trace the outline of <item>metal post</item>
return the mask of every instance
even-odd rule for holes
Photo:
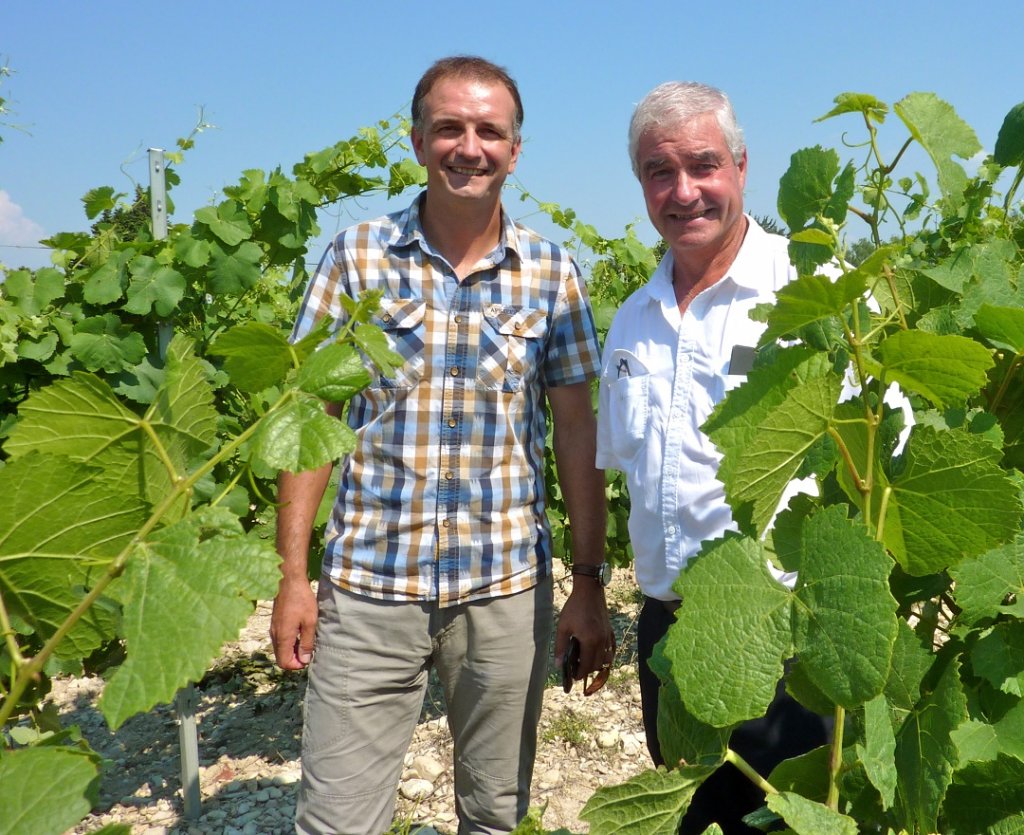
[[[179,732],[182,789],[185,819],[196,820],[201,814],[201,797],[199,777],[198,737],[195,713],[197,698],[194,685],[190,683],[176,693],[175,702]],[[149,152],[151,219],[154,240],[164,240],[167,236],[168,226],[164,150],[150,147]],[[158,349],[162,360],[165,356],[173,331],[172,322],[164,320],[158,324]]]

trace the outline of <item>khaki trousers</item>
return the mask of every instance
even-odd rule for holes
[[[302,753],[303,774],[295,830],[302,835],[329,833],[379,835],[390,828],[403,761],[419,716],[431,666],[437,669],[448,706],[448,720],[454,743],[456,808],[460,834],[510,832],[527,812],[552,625],[552,581],[549,577],[533,589],[507,597],[477,601],[441,609],[434,603],[381,601],[350,593],[322,578],[318,594],[320,607],[314,656],[310,666],[304,714]]]

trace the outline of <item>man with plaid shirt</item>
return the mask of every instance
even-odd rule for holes
[[[323,574],[315,597],[305,576],[312,520],[333,468],[280,476],[278,541],[283,575],[270,626],[278,664],[287,670],[310,666],[302,750],[303,777],[296,822],[297,832],[380,833],[389,829],[403,758],[418,718],[430,668],[436,668],[445,691],[455,754],[455,793],[461,833],[509,832],[527,811],[552,620],[552,545],[546,520],[543,470],[546,398],[554,424],[554,448],[574,541],[574,588],[560,615],[554,654],[565,654],[571,634],[581,642],[578,678],[607,667],[615,647],[597,567],[602,563],[605,523],[603,474],[595,468],[595,425],[588,382],[600,369],[599,349],[587,295],[577,267],[565,251],[512,221],[501,209],[501,188],[521,152],[522,104],[514,82],[503,69],[479,58],[441,59],[420,80],[413,99],[413,147],[428,176],[427,188],[407,210],[344,230],[329,246],[309,285],[292,337],[299,340],[324,315],[340,324],[346,317],[338,297],[378,288],[384,295],[377,322],[405,363],[390,377],[380,376],[350,403],[347,420],[358,436],[357,448],[341,462],[337,497],[327,529]],[[327,404],[328,412],[340,417],[340,405]]]

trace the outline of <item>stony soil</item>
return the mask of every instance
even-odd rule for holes
[[[201,815],[195,820],[184,819],[180,785],[178,731],[173,708],[163,706],[130,720],[112,733],[94,706],[103,685],[95,678],[57,680],[51,696],[66,723],[77,724],[90,744],[110,761],[103,774],[98,808],[73,832],[91,832],[108,823],[130,824],[133,835],[194,835],[198,833],[283,833],[291,830],[300,771],[301,702],[305,685],[304,674],[284,673],[274,666],[268,635],[270,603],[261,601],[238,642],[230,643],[197,687],[200,767]],[[630,572],[618,572],[608,596],[620,650],[607,687],[586,699],[578,686],[564,695],[552,667],[542,718],[532,794],[533,805],[545,806],[544,828],[584,833],[588,826],[577,817],[585,802],[599,786],[616,784],[650,767],[642,731],[635,658],[635,622],[638,600]],[[431,686],[409,753],[399,791],[396,831],[421,827],[451,834],[457,829],[453,800],[450,740],[440,694]],[[556,585],[556,602],[563,597],[567,582],[563,577]]]

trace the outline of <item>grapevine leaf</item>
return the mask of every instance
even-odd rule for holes
[[[128,284],[128,264],[136,254],[131,248],[113,253],[96,268],[90,272],[83,285],[83,295],[86,301],[92,304],[99,305],[110,304],[121,299]]]
[[[1007,349],[1018,355],[1024,354],[1024,308],[997,307],[986,304],[981,306],[974,316],[974,323],[981,334],[993,344],[1000,348]]]
[[[992,629],[981,636],[971,650],[971,666],[976,674],[987,681],[995,688],[1018,697],[1022,696],[1022,683],[1024,683],[1024,621],[998,622]]]
[[[896,603],[889,590],[888,579],[893,563],[880,544],[871,539],[862,525],[848,521],[845,508],[835,506],[812,516],[803,527],[803,549],[794,610],[794,631],[797,654],[811,679],[830,700],[851,710],[881,693],[888,676],[897,629]]]
[[[792,231],[802,230],[806,224],[824,211],[833,193],[832,184],[840,170],[838,154],[832,149],[824,149],[820,146],[798,150],[791,156],[790,165],[780,180],[777,208],[782,219]]]
[[[994,618],[1003,612],[1024,619],[1024,540],[1019,539],[1015,542],[991,550],[974,559],[963,562],[950,572],[954,585],[954,593],[957,604],[962,608],[962,617],[966,623],[973,624],[985,618]]]
[[[829,317],[844,315],[851,303],[863,294],[867,283],[862,273],[854,271],[833,281],[824,275],[810,275],[802,276],[779,290],[776,305],[769,315],[767,328],[758,344],[765,345],[783,336],[796,334],[800,328]]]
[[[150,256],[138,255],[131,261],[129,268],[132,278],[126,291],[127,300],[123,308],[128,312],[147,316],[151,310],[158,316],[165,317],[170,315],[184,296],[186,285],[184,277],[172,267],[160,264]]]
[[[675,623],[669,628],[664,655],[671,664],[672,674],[684,704],[696,719],[719,728],[764,715],[776,691],[776,686],[783,673],[783,660],[792,655],[790,592],[774,580],[767,568],[767,552],[758,541],[731,536],[708,545],[699,557],[692,559],[673,587],[683,600]],[[721,617],[721,612],[730,612],[730,617]]]
[[[1007,834],[1024,832],[1024,762],[1001,755],[996,761],[970,764],[956,773],[954,782],[949,789],[944,809],[945,825],[941,831],[950,835],[972,835],[979,832]]]
[[[823,804],[808,799],[798,794],[787,792],[768,794],[766,801],[769,809],[782,817],[796,835],[819,835],[825,831],[833,835],[857,835],[859,830],[855,821],[851,818],[829,808]]]
[[[31,624],[43,640],[52,636],[82,599],[85,589],[91,586],[113,558],[128,545],[149,514],[143,504],[111,490],[95,480],[96,469],[60,457],[35,453],[9,461],[4,469],[5,501],[0,507],[0,586],[6,607]],[[77,622],[56,650],[58,657],[82,657],[113,636],[115,616],[106,606],[94,606]]]
[[[91,317],[80,322],[76,327],[70,342],[71,353],[89,371],[103,371],[114,374],[139,362],[148,353],[142,334],[125,325],[113,314],[108,313],[101,316]]]
[[[319,319],[310,331],[302,339],[292,344],[300,363],[311,355],[329,339],[335,324],[328,315]]]
[[[982,437],[957,430],[939,432],[929,426],[916,426],[912,432],[905,455],[906,467],[892,482],[893,496],[900,518],[900,536],[891,536],[887,526],[885,543],[908,574],[923,576],[947,569],[1013,538],[1018,528],[1021,511],[1021,500],[1011,477],[998,465],[1002,453]]]
[[[958,760],[962,765],[971,762],[988,762],[996,759],[999,754],[999,742],[995,726],[976,720],[967,720],[951,733],[951,738],[956,745],[958,753]]]
[[[695,791],[714,769],[706,766],[687,766],[668,772],[661,770],[644,772],[619,785],[600,788],[591,797],[580,812],[580,818],[589,824],[591,835],[674,835]]]
[[[749,503],[752,507],[752,522],[759,535],[767,529],[787,488],[795,477],[805,457],[825,435],[841,389],[841,381],[837,374],[827,374],[790,387],[781,403],[765,411],[764,407],[752,409],[743,417],[739,432],[706,432],[723,451],[724,459],[717,476],[724,484],[730,503],[734,508]],[[740,435],[747,437],[756,430],[756,442],[736,446],[734,439]],[[765,413],[757,428],[748,423],[749,418],[758,412]],[[744,387],[754,384],[751,394],[760,387],[751,374]]]
[[[262,418],[253,441],[253,456],[272,469],[299,472],[314,469],[331,462],[352,451],[356,444],[355,434],[344,422],[326,414],[320,401],[294,400]]]
[[[358,392],[370,384],[371,379],[357,351],[350,345],[333,343],[316,352],[303,363],[296,378],[296,384],[303,390],[327,402],[341,403],[348,400]]]
[[[356,342],[383,376],[389,376],[406,362],[403,357],[389,347],[385,334],[377,326],[366,324],[360,324],[353,330],[353,336]]]
[[[207,241],[197,238],[186,232],[177,239],[174,245],[175,257],[187,266],[197,269],[202,267],[209,263],[210,257],[210,245]]]
[[[1007,114],[998,133],[993,155],[996,162],[1004,167],[1017,166],[1024,163],[1024,101],[1014,106]]]
[[[113,729],[118,727],[128,718],[157,704],[171,702],[178,688],[201,677],[225,641],[236,638],[253,610],[252,600],[272,598],[279,582],[279,557],[270,544],[238,532],[233,536],[217,530],[218,535],[205,538],[201,525],[190,519],[164,528],[139,545],[130,560],[117,592],[124,606],[124,631],[128,658],[110,679],[98,704]]]
[[[948,663],[933,691],[924,696],[904,722],[897,736],[896,747],[896,761],[898,777],[898,794],[902,812],[909,829],[927,832],[937,832],[938,814],[957,763],[957,750],[951,734],[967,717],[966,699],[961,687],[957,663]]]
[[[208,275],[208,285],[212,293],[223,295],[238,295],[254,286],[259,282],[261,275],[260,264],[262,253],[259,246],[251,241],[245,241],[234,251],[228,252],[216,244],[211,246],[211,259]]]
[[[921,144],[936,166],[940,188],[945,198],[960,202],[967,179],[964,169],[951,159],[954,155],[967,160],[981,151],[982,147],[973,129],[962,120],[950,105],[933,94],[916,92],[908,95],[892,107],[902,120],[914,138]]]
[[[718,766],[723,761],[732,728],[717,728],[697,720],[684,706],[671,672],[671,663],[663,656],[667,637],[663,637],[655,647],[649,663],[661,682],[658,700],[657,729],[662,757],[667,764]]]
[[[784,760],[775,767],[768,776],[768,783],[780,791],[798,792],[806,798],[823,802],[827,798],[829,765],[831,750],[831,745],[822,745],[804,754]]]
[[[210,349],[210,353],[225,357],[225,367],[233,383],[244,391],[258,392],[283,382],[288,373],[293,368],[294,356],[285,334],[280,330],[267,324],[250,321],[232,328],[221,335]]]
[[[0,784],[3,788],[0,798],[0,819],[4,835],[33,835],[71,831],[88,813],[97,800],[98,769],[88,753],[68,747],[42,746],[7,752],[0,760]]]
[[[858,755],[868,778],[881,796],[883,808],[888,809],[894,805],[897,780],[895,764],[895,736],[886,698],[880,695],[867,702],[864,707],[864,745],[857,744]]]
[[[892,335],[879,346],[877,353],[880,368],[871,370],[876,376],[899,383],[905,390],[922,395],[940,407],[959,404],[975,393],[986,383],[988,371],[994,364],[989,351],[973,340],[953,334],[941,335],[918,330],[904,330]]]
[[[174,338],[168,347],[164,382],[155,400],[149,416],[153,422],[176,430],[182,437],[195,440],[196,444],[191,451],[197,453],[215,443],[218,417],[214,404],[213,394],[200,361],[195,356],[193,346],[186,338],[178,336]]]
[[[251,236],[252,230],[242,206],[238,202],[231,200],[226,200],[216,207],[211,206],[203,207],[196,211],[194,216],[196,222],[209,228],[213,235],[229,247],[234,247]]]
[[[921,684],[936,658],[929,648],[922,646],[916,635],[908,624],[901,620],[894,648],[892,664],[889,677],[886,683],[884,694],[900,726],[921,698]]]
[[[883,123],[889,107],[873,95],[850,92],[844,92],[833,98],[836,106],[826,114],[813,121],[820,122],[836,116],[848,113],[862,113],[870,117],[879,124]]]
[[[83,196],[82,200],[87,218],[91,220],[104,211],[113,209],[115,207],[117,198],[124,195],[115,193],[113,188],[109,186],[104,186],[92,189]]]

